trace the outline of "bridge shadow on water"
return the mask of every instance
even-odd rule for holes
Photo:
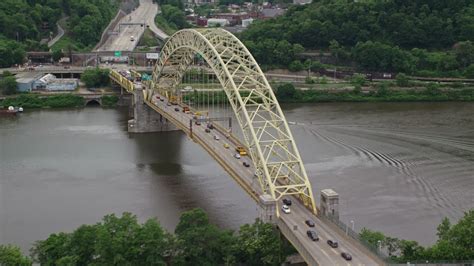
[[[227,213],[229,206],[233,200],[242,198],[246,201],[253,201],[234,182],[230,177],[202,148],[193,142],[181,131],[138,134],[129,134],[136,144],[135,157],[135,163],[140,172],[149,182],[149,190],[151,205],[158,217],[163,217],[163,211],[176,216],[168,224],[172,223],[172,230],[176,224],[179,215],[184,211],[194,208],[203,208],[208,214],[212,222],[224,227],[236,227],[241,223],[234,217],[228,217]],[[236,195],[231,198],[223,199],[228,194]],[[245,220],[252,220],[253,215]]]

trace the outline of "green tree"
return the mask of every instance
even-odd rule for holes
[[[437,230],[437,235],[440,240],[445,239],[450,229],[451,225],[450,220],[446,217],[442,220],[441,224],[438,225]]]
[[[365,75],[361,74],[356,74],[351,77],[351,83],[352,85],[361,87],[365,85],[367,80],[366,79]]]
[[[258,218],[254,224],[248,224],[241,226],[237,239],[238,255],[238,261],[247,265],[282,265],[288,255],[289,255],[295,251],[287,247],[282,241],[278,231],[270,224],[262,223]]]
[[[410,82],[408,76],[403,73],[398,73],[396,76],[396,82],[397,86],[402,87],[406,87],[410,86]]]
[[[218,265],[234,261],[234,254],[235,240],[236,240],[231,231],[218,229],[215,225],[210,224],[206,213],[201,209],[194,209],[182,214],[179,222],[175,230],[176,236],[180,244],[181,258],[177,258],[177,260],[181,259],[185,265]]]
[[[13,76],[7,76],[1,79],[0,80],[0,92],[1,90],[2,94],[7,95],[15,94],[17,90],[17,85],[16,78]]]
[[[57,49],[55,50],[53,50],[52,55],[52,59],[56,62],[58,62],[64,55],[62,51],[63,50]]]
[[[468,67],[467,67],[464,73],[464,74],[467,78],[474,79],[474,64],[472,64]]]
[[[463,41],[465,42],[460,42],[455,45],[454,48],[454,52],[456,56],[456,59],[459,63],[461,65],[465,68],[470,65],[474,63],[474,44],[470,41]]]
[[[96,87],[105,86],[109,84],[109,69],[104,69],[97,68],[93,69],[89,69],[85,70],[83,74],[81,76],[81,81],[85,83],[86,87],[91,88]]]
[[[288,68],[289,70],[293,72],[297,72],[302,70],[304,69],[304,65],[302,64],[300,60],[295,60],[291,62]]]
[[[293,84],[289,83],[285,83],[277,87],[276,98],[277,96],[278,100],[284,101],[287,100],[291,100],[295,98],[297,92],[296,89]]]
[[[377,247],[378,243],[383,243],[385,239],[385,235],[381,232],[377,231],[373,231],[366,228],[362,228],[361,232],[359,233],[359,237],[374,247]]]
[[[10,245],[0,245],[0,265],[9,266],[27,266],[32,265],[32,261],[26,256],[23,255],[19,247],[14,246]]]

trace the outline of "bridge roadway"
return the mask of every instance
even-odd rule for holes
[[[348,239],[339,229],[335,229],[318,218],[299,201],[293,198],[291,208],[291,214],[281,213],[277,223],[281,231],[285,236],[295,247],[309,265],[379,265],[384,263],[368,255],[367,251]],[[239,159],[234,158],[236,145],[242,145],[233,135],[227,140],[225,130],[221,128],[217,128],[208,133],[205,132],[205,123],[199,126],[194,124],[192,126],[192,139],[203,147],[233,178],[254,199],[258,202],[258,198],[262,193],[261,189],[257,181],[254,177],[255,170],[250,159],[246,155]],[[154,96],[152,101],[146,101],[145,103],[190,136],[190,121],[193,115],[182,112],[182,107],[173,105],[167,106],[167,100],[161,101]],[[316,242],[311,241],[308,237],[306,233],[309,229],[315,230],[319,236],[320,240]],[[325,242],[329,239],[337,239],[339,243],[339,248],[332,248]],[[340,255],[342,251],[352,254],[353,260],[349,262],[345,261]],[[316,227],[310,228],[304,222],[308,219],[314,220]],[[243,167],[243,161],[247,161],[251,167]],[[281,209],[282,203],[277,202],[277,209]],[[226,149],[223,143],[228,143],[231,147]],[[220,140],[215,140],[214,135],[219,136]],[[173,110],[178,107],[179,111]],[[141,93],[140,90],[135,93]]]

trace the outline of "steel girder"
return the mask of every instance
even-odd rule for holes
[[[222,29],[216,28],[209,29],[186,29],[178,31],[168,39],[163,48],[159,59],[153,70],[152,82],[148,88],[147,97],[152,97],[154,89],[165,95],[177,95],[177,87],[196,53],[200,54],[215,74],[226,94],[244,135],[244,140],[257,171],[258,180],[263,191],[271,194],[273,198],[277,200],[286,195],[294,195],[300,198],[306,206],[316,213],[316,206],[311,187],[302,161],[289,127],[272,89],[256,61],[244,45],[232,34]]]

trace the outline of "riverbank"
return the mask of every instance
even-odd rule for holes
[[[18,96],[6,98],[0,101],[0,108],[5,108],[9,106],[20,106],[27,109],[48,108],[71,108],[84,107],[86,102],[85,98],[82,96],[70,94],[44,95],[40,95],[24,94]],[[118,96],[112,95],[105,95],[101,97],[101,105],[104,107],[116,107],[118,100]]]
[[[289,98],[278,97],[280,102],[303,103],[330,102],[429,102],[452,101],[474,101],[474,90],[470,89],[462,90],[444,91],[436,92],[411,90],[403,91],[395,91],[386,89],[387,90],[365,93],[354,91],[331,92],[327,91],[299,91]]]

